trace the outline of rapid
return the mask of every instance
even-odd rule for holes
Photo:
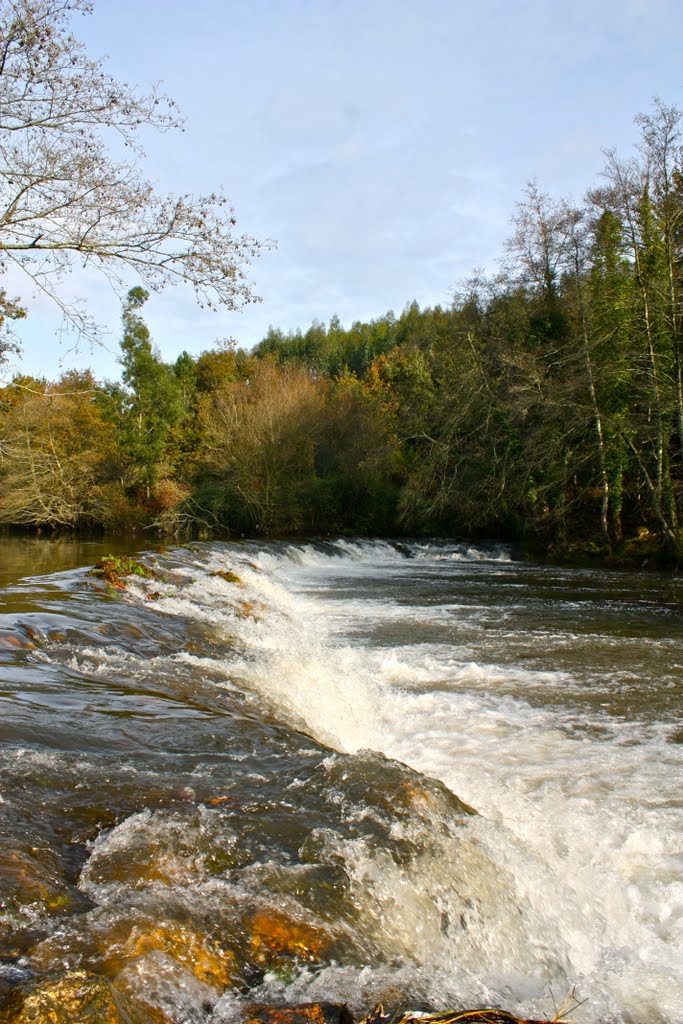
[[[663,575],[540,566],[517,560],[504,545],[339,540],[315,543],[198,543],[143,556],[157,578],[127,577],[125,591],[105,586],[80,566],[37,574],[25,570],[0,580],[0,984],[29,987],[47,975],[81,968],[111,978],[179,1023],[229,1024],[247,1002],[345,1001],[360,1013],[378,1002],[430,1009],[493,1005],[523,1016],[551,1017],[571,1006],[576,1021],[632,1024],[683,1021],[683,886],[681,792],[683,633],[680,581]],[[273,919],[290,939],[274,938]]]

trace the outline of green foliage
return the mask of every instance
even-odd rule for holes
[[[95,525],[110,527],[118,525],[129,513],[119,481],[120,455],[108,424],[97,400],[98,388],[90,373],[69,372],[55,384],[20,377],[0,392],[0,522],[27,526],[68,527]]]
[[[642,158],[622,164],[609,153],[603,183],[579,208],[553,199],[531,184],[516,209],[506,263],[497,276],[472,278],[449,307],[421,308],[413,301],[401,312],[345,327],[337,318],[286,334],[272,327],[251,355],[230,340],[194,358],[185,352],[169,367],[154,348],[141,311],[149,295],[142,287],[130,290],[123,309],[122,384],[97,385],[89,375],[67,374],[58,385],[26,378],[0,390],[0,520],[19,523],[114,524],[131,515],[170,531],[273,535],[331,532],[489,534],[520,537],[573,557],[616,558],[625,538],[647,536],[652,546],[672,553],[679,539],[683,499],[683,168],[678,111],[659,105],[642,120]],[[0,313],[10,316],[13,307],[0,294]]]
[[[241,578],[233,572],[228,570],[219,570],[209,574],[212,576],[221,578],[226,582],[238,584],[241,583]]]
[[[149,330],[138,312],[150,296],[144,289],[137,287],[130,290],[124,305],[123,317],[124,335],[121,344],[122,379],[124,384],[120,417],[120,444],[130,463],[133,483],[142,483],[148,497],[163,472],[163,461],[170,432],[181,420],[183,413],[183,395],[180,376],[163,363],[152,345]]]
[[[126,585],[122,582],[122,578],[133,575],[138,577],[158,579],[158,574],[139,560],[131,556],[122,556],[109,554],[103,557],[90,571],[89,575],[102,579],[110,585],[122,588]]]

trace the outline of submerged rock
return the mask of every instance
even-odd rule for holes
[[[310,962],[319,962],[331,941],[330,936],[313,926],[300,922],[280,912],[269,910],[256,913],[251,921],[251,935],[250,942],[251,954],[254,962],[271,970],[280,968],[288,962],[295,960]]]
[[[220,990],[233,984],[238,976],[237,961],[235,955],[188,927],[175,922],[162,922],[147,929],[134,926],[112,960],[120,966],[154,952],[160,952],[172,958],[199,981],[213,988]]]
[[[391,546],[400,554],[407,559],[411,559],[415,557],[414,552],[405,544],[401,542],[395,541],[390,541]]]
[[[191,925],[172,920],[117,920],[105,926],[97,924],[97,915],[92,916],[86,929],[73,927],[70,935],[65,928],[47,938],[32,950],[29,960],[32,969],[37,972],[52,974],[67,965],[73,969],[85,968],[111,980],[118,986],[125,973],[138,968],[142,962],[163,959],[172,971],[175,965],[188,977],[211,989],[213,995],[234,984],[240,978],[236,954]]]
[[[0,649],[17,650],[34,650],[37,646],[31,639],[23,637],[12,631],[9,631],[0,633]]]
[[[172,957],[158,951],[153,951],[147,955],[138,958],[118,976],[115,982],[116,989],[123,992],[136,1004],[144,1003],[149,1016],[145,1019],[156,1023],[158,1013],[162,1020],[170,1019],[178,1024],[193,1024],[204,1021],[217,1002],[218,994],[215,989],[201,981]]]
[[[119,991],[105,979],[93,976],[81,971],[66,974],[58,980],[45,983],[24,998],[20,1006],[15,1010],[9,1009],[8,1024],[170,1024],[170,1019],[159,1010],[138,1004]]]
[[[0,843],[0,958],[12,960],[23,954],[44,930],[45,922],[55,915],[61,915],[84,909],[89,903],[80,892],[67,882],[62,873],[62,867],[57,857],[48,848],[24,846],[11,849]]]
[[[109,833],[103,835],[95,842],[81,876],[81,888],[101,899],[102,890],[120,886],[121,891],[140,891],[157,888],[171,890],[197,884],[236,865],[234,850],[235,842],[234,831],[219,810],[193,806],[194,794],[187,796],[189,806],[173,809],[145,810],[131,816]],[[180,794],[176,794],[176,800],[181,803]]]
[[[335,754],[324,763],[329,784],[343,796],[344,802],[350,806],[365,806],[377,811],[389,821],[404,821],[408,819],[422,819],[431,824],[450,824],[460,823],[477,814],[476,810],[460,799],[440,781],[426,776],[404,764],[371,750],[360,750],[354,756]]]
[[[56,860],[51,854],[49,850],[36,848],[26,849],[0,849],[0,890],[2,894],[1,908],[35,906],[40,909],[54,912],[64,909],[70,901],[69,886],[59,876]]]
[[[21,1008],[24,997],[22,986],[24,979],[23,973],[13,968],[0,968],[0,1021],[10,1020]]]
[[[346,1004],[319,1002],[303,1004],[296,1006],[278,1007],[265,1004],[252,1004],[245,1009],[244,1024],[353,1024],[353,1018]]]

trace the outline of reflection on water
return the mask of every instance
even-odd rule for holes
[[[69,536],[56,536],[36,537],[24,535],[8,535],[0,532],[0,587],[5,587],[25,576],[49,574],[81,566],[92,565],[107,553],[129,553],[149,545],[149,540],[140,535],[118,535],[100,539],[85,539]]]
[[[683,882],[674,854],[680,823],[682,616],[660,600],[681,585],[668,577],[537,567],[511,561],[506,549],[419,543],[404,551],[379,543],[195,545],[146,557],[159,578],[132,581],[125,592],[110,588],[82,572],[115,543],[22,540],[3,542],[0,623],[0,1013],[5,992],[28,992],[69,970],[82,969],[175,1023],[227,1024],[248,1001],[338,999],[362,1011],[379,999],[434,1008],[489,1004],[540,1017],[574,985],[589,1002],[576,1019],[612,1022],[674,1020],[683,1001],[677,969]]]

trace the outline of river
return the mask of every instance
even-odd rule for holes
[[[87,569],[110,545],[5,541],[0,551],[0,982],[28,990],[54,974],[80,968],[112,979],[182,1024],[232,1022],[246,1002],[346,1001],[358,1013],[378,1002],[429,1009],[493,1005],[522,1016],[551,1017],[569,1001],[576,1021],[649,1023],[683,1021],[683,869],[681,857],[683,626],[681,582],[671,576],[542,566],[516,560],[508,548],[443,542],[199,543],[144,555],[158,578],[128,577],[123,591],[88,575]]]

